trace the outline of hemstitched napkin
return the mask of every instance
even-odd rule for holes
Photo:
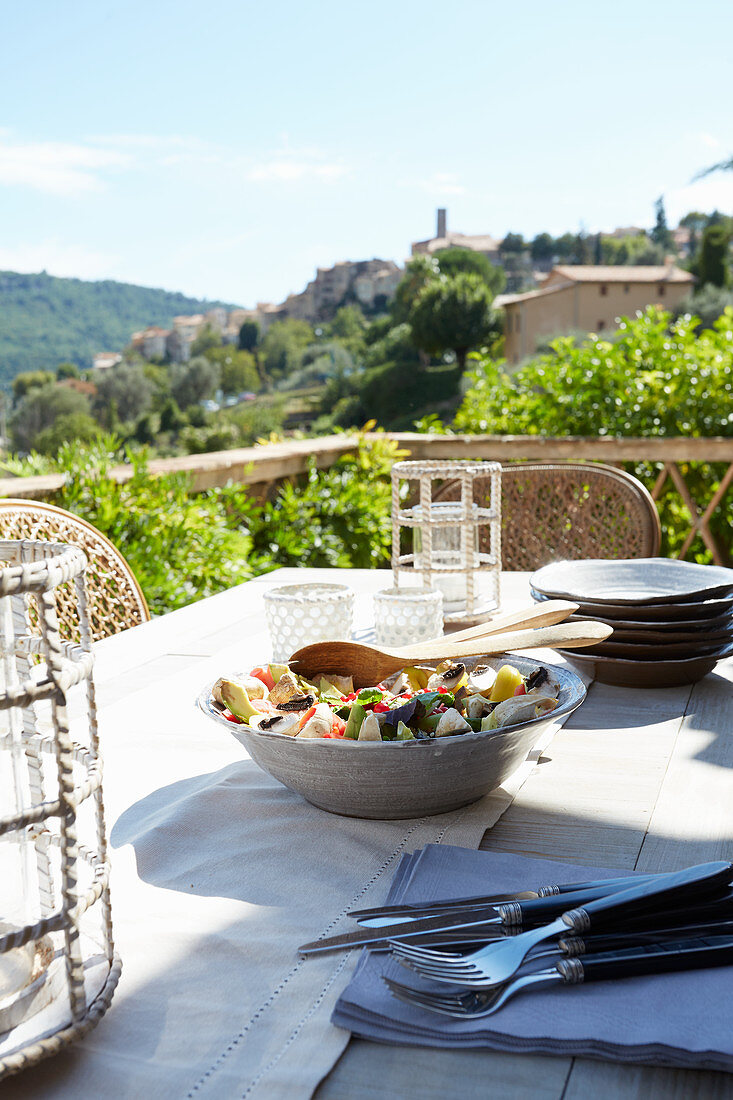
[[[364,951],[353,979],[338,1002],[331,1020],[360,1037],[381,1042],[461,1049],[478,1049],[579,1056],[652,1065],[733,1071],[733,967],[648,976],[520,993],[495,1014],[480,1020],[456,1020],[404,1004],[391,995],[381,977],[387,975],[406,984],[420,985],[420,978],[386,956]],[[390,892],[389,901],[426,901],[442,897],[533,889],[545,885],[617,876],[613,869],[581,866],[509,855],[432,845],[414,856]]]

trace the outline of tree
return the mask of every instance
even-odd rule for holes
[[[295,319],[286,319],[274,323],[268,330],[261,344],[261,356],[266,375],[272,378],[282,378],[299,368],[303,351],[315,340],[314,330],[307,322]]]
[[[68,442],[93,443],[100,435],[100,425],[87,413],[79,411],[59,415],[54,423],[40,432],[36,437],[34,443],[34,449],[44,455],[55,456],[63,443]]]
[[[187,424],[187,420],[174,398],[170,397],[163,406],[160,413],[160,430],[163,432],[170,432],[174,433],[179,431]]]
[[[555,255],[557,250],[555,241],[549,233],[544,232],[535,236],[530,245],[530,254],[532,259],[536,261],[551,260]]]
[[[68,387],[60,386],[53,382],[41,387],[31,389],[20,401],[12,417],[10,428],[16,449],[27,452],[35,447],[37,438],[45,429],[51,428],[60,417],[78,414],[89,414],[89,401],[86,396]]]
[[[30,390],[46,386],[54,382],[54,376],[50,371],[38,371],[24,372],[16,376],[13,381],[12,386],[13,396],[16,401],[25,396]]]
[[[239,350],[231,345],[225,345],[219,348],[211,349],[205,358],[218,365],[221,372],[220,384],[224,394],[237,394],[244,391],[257,391],[260,387],[260,379],[253,354],[247,351]]]
[[[253,320],[246,320],[241,326],[239,332],[238,346],[240,350],[244,350],[252,352],[257,347],[260,337],[260,329],[258,323]]]
[[[97,384],[97,394],[94,400],[93,408],[96,415],[109,420],[108,408],[113,402],[117,414],[122,421],[136,420],[150,408],[154,386],[140,367],[122,363],[104,373]]]
[[[71,378],[79,379],[80,375],[80,371],[76,364],[72,362],[63,362],[59,364],[56,373],[56,377],[59,381]]]
[[[175,364],[171,372],[171,389],[174,397],[181,408],[199,404],[204,400],[212,397],[220,383],[221,372],[219,366],[203,356],[199,356],[190,360],[188,364]]]
[[[521,253],[527,249],[527,245],[521,233],[509,232],[501,243],[500,248],[500,253]]]
[[[567,232],[555,240],[555,247],[557,258],[568,261],[572,261],[576,255],[577,245],[577,235],[570,232]]]
[[[395,324],[401,324],[408,321],[415,302],[421,291],[429,284],[438,280],[440,273],[436,260],[431,256],[424,254],[416,254],[406,265],[404,274],[396,289],[391,309]]]
[[[352,304],[341,307],[336,313],[330,325],[326,326],[326,335],[339,342],[353,355],[359,355],[363,352],[365,339],[366,321],[360,308]]]
[[[729,287],[731,283],[729,248],[730,238],[723,226],[711,225],[704,231],[696,265],[700,286],[711,284],[718,287]]]
[[[486,284],[474,274],[460,273],[452,278],[442,277],[437,281],[429,283],[418,296],[410,317],[413,341],[417,347],[430,354],[439,354],[449,349],[455,352],[459,366],[463,371],[468,351],[486,340],[498,325],[491,309],[492,295]]]
[[[222,338],[220,333],[207,323],[201,329],[197,334],[191,345],[191,353],[192,357],[204,355],[210,350],[222,346]]]
[[[450,277],[462,272],[475,274],[488,286],[492,293],[492,298],[502,291],[506,281],[502,269],[492,264],[484,254],[462,247],[451,247],[436,252],[435,257],[441,274]]]
[[[664,205],[663,196],[660,196],[655,203],[655,224],[650,233],[651,240],[665,251],[668,250],[674,246],[674,238],[667,224],[666,215]]]

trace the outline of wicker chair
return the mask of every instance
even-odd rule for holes
[[[91,634],[94,641],[150,620],[150,614],[145,597],[128,562],[107,537],[85,520],[56,506],[32,500],[0,498],[0,539],[47,539],[54,542],[74,544],[82,548],[89,561],[86,578]],[[79,641],[75,595],[70,581],[56,590],[60,633],[64,640]]]
[[[502,468],[502,563],[505,570],[532,571],[552,561],[587,558],[618,558],[651,557],[658,554],[661,532],[656,505],[646,488],[633,476],[607,465],[571,462],[554,464],[516,463]],[[446,482],[435,495],[435,499],[458,499],[461,490],[456,482]]]

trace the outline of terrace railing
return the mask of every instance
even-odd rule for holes
[[[414,458],[492,459],[504,462],[527,460],[554,462],[565,460],[598,461],[619,466],[635,463],[656,464],[659,470],[650,493],[657,502],[672,490],[686,513],[684,536],[677,553],[685,558],[699,534],[717,564],[726,564],[727,553],[711,529],[711,520],[719,509],[733,509],[730,503],[733,490],[733,438],[646,438],[437,435],[410,433],[385,433]],[[305,473],[312,459],[318,468],[327,468],[358,446],[359,435],[340,435],[303,440],[294,440],[226,451],[156,460],[148,465],[152,473],[186,472],[191,475],[194,492],[235,481],[249,486],[260,495],[278,483]],[[0,479],[0,496],[45,498],[63,486],[63,474],[34,477]],[[700,465],[714,465],[721,475],[702,479],[693,475]],[[131,477],[130,467],[120,466],[112,474],[121,481]]]

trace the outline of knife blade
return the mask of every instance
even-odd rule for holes
[[[459,913],[450,913],[413,920],[401,921],[377,928],[364,928],[311,942],[298,948],[300,954],[314,954],[334,950],[410,938],[419,933],[481,928],[489,931],[521,927],[525,929],[546,923],[574,906],[582,906],[614,891],[597,888],[523,901],[515,901]]]
[[[395,920],[399,917],[412,917],[437,915],[441,913],[504,903],[516,900],[526,900],[531,898],[552,896],[584,890],[597,889],[605,893],[617,889],[627,889],[632,885],[659,877],[657,874],[627,876],[611,879],[555,885],[542,886],[538,890],[512,894],[480,895],[441,899],[424,903],[417,902],[383,906],[351,911],[348,915],[364,926],[371,927],[378,927],[374,920],[385,918]]]

